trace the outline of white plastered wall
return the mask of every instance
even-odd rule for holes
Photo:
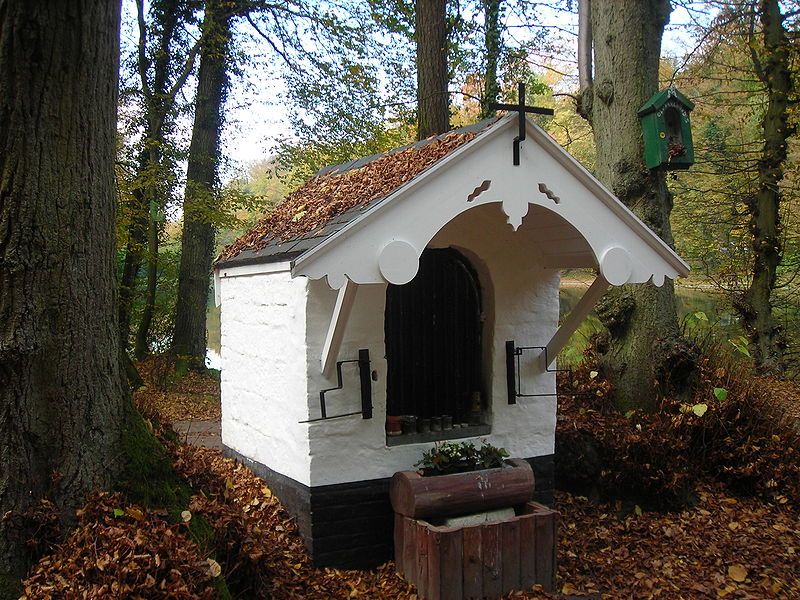
[[[257,273],[264,268],[242,267],[219,270],[216,279],[221,307],[221,348],[222,440],[225,445],[239,453],[305,485],[310,485],[310,451],[307,425],[299,422],[308,419],[307,389],[306,308],[309,281],[304,277],[291,279],[287,263],[282,271]]]
[[[559,310],[559,271],[538,266],[538,248],[530,225],[513,232],[498,202],[469,210],[444,227],[432,240],[430,247],[455,247],[471,260],[481,280],[484,310],[494,313],[484,324],[484,345],[489,344],[487,361],[491,366],[490,372],[484,374],[489,392],[491,434],[485,437],[490,443],[507,448],[512,456],[528,458],[553,453],[557,398],[550,396],[518,400],[516,405],[509,405],[506,385],[505,342],[513,339],[518,346],[544,346],[556,330]],[[374,415],[369,421],[356,416],[311,424],[309,433],[311,456],[310,481],[313,486],[389,477],[396,471],[411,468],[431,444],[413,444],[387,447],[384,428],[386,409],[386,366],[384,338],[385,283],[359,286],[337,360],[356,359],[360,348],[369,348],[372,369],[377,373],[377,380],[372,383]],[[323,280],[310,281],[307,309],[307,336],[308,400],[312,417],[318,415],[319,390],[335,386],[335,373],[327,379],[320,373],[319,358],[337,295]],[[326,394],[328,416],[360,410],[360,392],[357,365],[343,366],[344,389]],[[523,386],[526,393],[555,393],[555,376],[536,368],[536,351],[531,351],[523,361]]]

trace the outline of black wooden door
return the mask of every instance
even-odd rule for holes
[[[422,417],[453,415],[455,422],[467,420],[471,394],[482,389],[481,359],[481,294],[477,276],[466,258],[454,249],[428,249],[421,255],[419,272],[411,282],[403,286],[389,285],[387,291],[385,321],[385,339],[388,368],[387,381],[387,415],[413,414]]]

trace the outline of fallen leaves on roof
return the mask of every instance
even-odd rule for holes
[[[361,167],[342,172],[334,171],[312,178],[297,190],[291,194],[253,228],[224,249],[218,260],[229,260],[245,250],[259,251],[274,241],[286,241],[296,239],[321,228],[336,217],[357,206],[366,206],[372,201],[384,198],[448,154],[474,138],[475,133],[451,133],[441,138],[434,139],[421,146],[414,146],[385,154]]]

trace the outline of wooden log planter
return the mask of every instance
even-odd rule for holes
[[[395,513],[394,545],[397,570],[408,581],[416,585],[419,597],[431,599],[495,598],[514,590],[524,590],[538,583],[551,592],[555,585],[556,512],[531,500],[534,489],[533,472],[526,461],[511,459],[508,467],[448,475],[425,477],[410,471],[395,473],[390,485],[390,496]],[[514,507],[516,515],[504,520],[459,527],[440,526],[431,520],[508,507]]]

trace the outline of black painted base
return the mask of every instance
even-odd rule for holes
[[[271,490],[280,500],[287,512],[297,520],[298,528],[315,566],[351,569],[372,569],[393,557],[393,513],[389,499],[389,478],[376,479],[357,482],[311,487],[302,484],[242,455],[225,446],[224,454],[242,463],[267,482]],[[533,469],[536,483],[535,500],[543,504],[553,505],[553,454],[527,459]]]

